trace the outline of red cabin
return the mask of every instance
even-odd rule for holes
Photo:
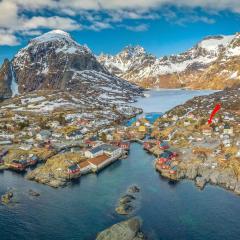
[[[172,157],[177,157],[178,155],[178,153],[174,152],[172,152]]]
[[[168,172],[173,175],[177,174],[177,167],[175,166]]]
[[[157,162],[159,164],[163,164],[168,160],[165,158],[159,158]]]
[[[31,157],[31,158],[27,160],[27,165],[29,166],[33,166],[37,164],[38,160],[39,159],[35,156]]]
[[[143,147],[144,149],[149,150],[151,148],[151,144],[148,142],[144,142]]]
[[[27,166],[27,161],[23,160],[18,160],[20,161],[16,160],[13,160],[11,164],[10,163],[10,168],[12,168],[12,169],[21,171],[25,170],[25,169]]]
[[[124,150],[129,151],[130,145],[130,143],[128,142],[120,142],[119,147],[123,149]]]
[[[170,174],[174,175],[178,172],[175,170],[171,169],[169,172]]]
[[[166,170],[170,169],[170,166],[165,164],[164,163],[161,167],[162,169],[166,169]]]
[[[168,143],[164,142],[162,142],[159,144],[159,148],[163,150],[165,150],[169,148],[169,147]]]
[[[76,164],[69,166],[67,172],[68,170],[68,174],[76,174],[80,173],[80,167]]]

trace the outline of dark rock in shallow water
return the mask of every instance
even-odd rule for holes
[[[200,188],[201,190],[204,189],[205,186],[207,182],[205,178],[203,177],[197,177],[195,181],[196,186]]]
[[[1,202],[4,204],[9,204],[11,201],[13,197],[13,192],[10,191],[1,196]]]
[[[132,218],[128,220],[118,223],[103,231],[98,234],[96,240],[137,240],[144,239],[144,237],[142,233],[140,231],[140,220],[137,218]]]
[[[123,215],[127,215],[131,213],[134,209],[135,208],[131,205],[127,203],[125,204],[119,204],[119,205],[115,210],[118,214]]]
[[[127,215],[131,213],[134,209],[134,208],[131,204],[132,201],[136,199],[135,198],[133,195],[128,194],[124,195],[124,196],[120,198],[118,206],[115,210],[118,214],[123,215]]]
[[[37,192],[31,189],[29,191],[29,195],[36,197],[40,196],[40,193]]]
[[[132,185],[134,186],[130,186],[128,190],[129,193],[135,193],[140,192],[140,188],[136,185]]]
[[[140,191],[140,188],[138,186],[134,185],[133,185],[129,187],[127,191],[127,194],[123,196],[119,199],[118,205],[115,210],[118,214],[123,215],[127,215],[131,213],[135,208],[132,204],[135,199],[136,201],[136,199],[135,195],[131,195]],[[129,194],[130,192],[131,194]]]
[[[124,196],[120,198],[119,202],[122,204],[124,204],[132,202],[134,199],[135,201],[135,197],[133,195],[127,194],[128,195],[124,195]]]

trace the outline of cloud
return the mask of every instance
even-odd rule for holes
[[[18,10],[17,5],[11,2],[5,1],[0,1],[0,28],[8,28],[8,26],[11,26],[16,23],[18,18],[17,13]]]
[[[16,37],[15,35],[8,33],[4,33],[0,32],[0,45],[15,46],[20,44],[20,43]]]
[[[95,31],[99,31],[105,29],[113,28],[113,26],[111,24],[103,22],[95,22],[89,26],[85,26],[85,29],[87,29]]]
[[[184,25],[188,23],[202,22],[208,24],[214,24],[215,22],[216,21],[212,18],[211,18],[204,16],[196,16],[192,15],[194,16],[189,16],[178,19],[175,23],[179,24],[180,25]]]
[[[47,28],[52,29],[56,28],[60,28],[64,30],[68,30],[70,31],[78,29],[81,29],[81,25],[79,24],[74,20],[69,18],[65,18],[56,16],[50,17],[43,17],[39,16],[41,17],[33,17],[30,19],[22,19],[21,21],[23,22],[20,28],[22,28],[26,30],[29,29]]]
[[[141,25],[132,26],[124,25],[120,25],[123,27],[127,29],[128,30],[136,32],[140,32],[147,31],[149,27],[147,24],[139,24]]]

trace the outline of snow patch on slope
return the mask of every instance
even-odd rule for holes
[[[198,46],[205,49],[210,52],[212,51],[217,52],[219,50],[219,46],[221,46],[225,47],[232,41],[235,36],[236,35],[231,35],[227,36],[220,36],[223,38],[211,38],[205,39],[198,44]]]
[[[63,39],[70,41],[73,41],[69,33],[65,32],[61,30],[53,30],[33,39],[32,41],[43,42],[53,41]]]
[[[15,95],[19,95],[18,86],[17,81],[16,83],[15,72],[14,74],[12,63],[11,65],[11,76],[12,74],[11,84],[10,88],[12,92],[12,97],[17,96]]]

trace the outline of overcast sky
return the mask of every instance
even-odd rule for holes
[[[5,57],[10,58],[22,47],[26,45],[28,40],[52,29],[60,29],[69,32],[75,40],[82,44],[87,44],[93,51],[96,54],[103,52],[114,54],[121,50],[126,45],[141,45],[148,51],[158,56],[160,56],[178,53],[189,48],[202,38],[209,35],[226,34],[233,34],[240,30],[240,0],[57,0],[0,0],[0,64]]]

